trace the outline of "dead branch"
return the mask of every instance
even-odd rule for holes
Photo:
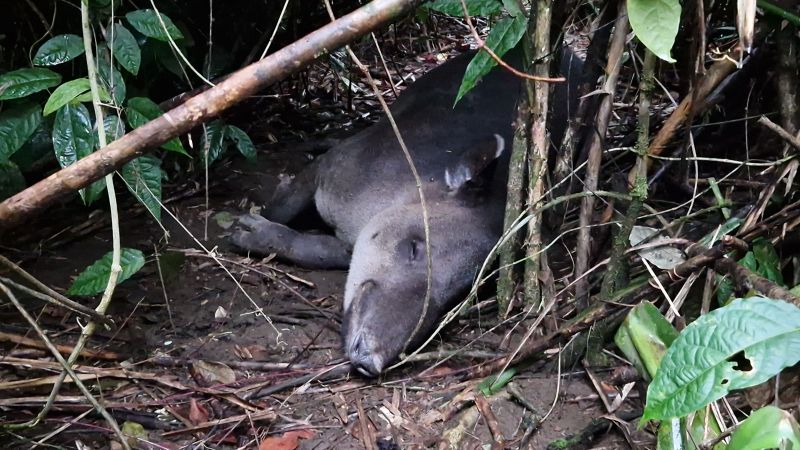
[[[19,335],[0,331],[0,342],[8,342],[32,348],[41,349],[45,350],[50,348],[43,343],[34,339]],[[119,361],[123,360],[127,357],[119,353],[107,351],[102,351],[87,349],[83,349],[80,354],[82,357],[105,360]],[[55,349],[62,354],[68,355],[73,351],[74,347],[70,345],[55,345]]]
[[[765,116],[761,116],[757,122],[774,132],[789,144],[793,146],[795,149],[800,150],[800,139],[794,136],[788,131],[782,127],[776,124]]]
[[[591,137],[588,155],[587,167],[584,178],[584,192],[591,193],[597,189],[600,168],[602,160],[602,149],[611,114],[618,76],[622,65],[622,59],[629,27],[626,5],[625,1],[620,1],[614,32],[610,46],[606,71],[606,77],[602,88],[605,95],[600,105],[596,118],[595,129]],[[592,195],[582,198],[579,219],[579,232],[577,242],[575,270],[575,277],[579,277],[585,273],[589,266],[591,247],[591,233],[590,226],[592,219],[595,199]],[[575,291],[575,297],[579,305],[584,307],[588,306],[588,279],[584,278],[577,281]]]
[[[316,58],[386,24],[416,7],[420,0],[376,0],[319,29],[264,59],[238,71],[216,86],[196,96],[158,118],[136,129],[110,144],[8,199],[0,204],[0,229],[7,229],[40,212],[64,195],[87,186],[92,182],[112,172],[134,158],[142,156],[147,148],[156,147],[167,140],[186,132],[260,90],[311,64]]]

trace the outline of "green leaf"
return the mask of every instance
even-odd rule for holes
[[[121,74],[110,61],[108,55],[104,52],[100,52],[97,63],[99,83],[110,92],[115,105],[122,105],[126,97],[126,84]]]
[[[135,11],[126,14],[127,21],[140,33],[148,37],[163,41],[168,41],[171,36],[173,40],[178,40],[184,38],[179,29],[176,27],[170,18],[163,14],[160,15],[166,29],[161,24],[155,11],[151,9],[143,9]]]
[[[67,104],[57,111],[52,134],[54,152],[58,161],[62,168],[69,166],[78,160],[92,153],[95,149],[96,139],[92,127],[92,120],[88,110],[83,104]],[[91,184],[88,188],[80,189],[79,193],[85,205],[89,205],[99,198],[105,187],[105,180],[98,180]]]
[[[113,34],[113,40],[109,46],[112,51],[114,59],[124,68],[133,75],[137,75],[141,64],[141,51],[135,38],[129,30],[121,24],[116,24],[111,31]]]
[[[74,34],[63,34],[51,38],[40,47],[33,58],[33,64],[39,66],[51,66],[61,64],[69,61],[84,53],[84,48],[82,38]]]
[[[524,14],[524,10],[523,12],[520,2],[517,0],[502,0],[503,5],[510,15],[517,17]]]
[[[780,267],[780,259],[774,247],[771,242],[763,238],[759,238],[753,242],[752,249],[752,253],[758,265],[756,273],[780,285],[784,285],[783,276]]]
[[[136,97],[128,100],[128,106],[125,111],[128,124],[133,128],[137,128],[158,117],[164,113],[155,102],[147,98],[141,97]],[[189,156],[178,138],[174,138],[161,145],[163,149]]]
[[[84,270],[74,281],[67,293],[68,295],[89,296],[103,292],[109,280],[112,260],[112,252],[109,252]],[[128,248],[123,248],[121,252],[120,264],[122,269],[117,281],[118,284],[128,279],[137,272],[144,266],[145,260],[143,253],[140,250]]]
[[[505,53],[516,45],[525,33],[527,22],[527,18],[523,15],[512,18],[506,18],[497,22],[490,32],[485,42],[487,46],[493,50],[499,56],[503,56]],[[488,74],[491,69],[496,65],[496,61],[485,51],[479,51],[468,65],[458,92],[455,102],[456,103],[473,88],[484,75]]]
[[[517,369],[512,367],[496,376],[490,376],[483,380],[476,388],[485,396],[490,396],[500,391],[504,386],[508,384],[517,373]]]
[[[710,232],[698,241],[699,244],[706,248],[711,248],[712,245],[726,235],[737,228],[743,223],[743,219],[739,218],[732,218]]]
[[[628,18],[634,33],[645,46],[658,57],[668,62],[676,62],[671,56],[670,51],[675,41],[679,26],[681,11],[679,0],[627,0]]]
[[[725,306],[700,317],[686,328],[668,350],[653,381],[649,386],[643,420],[682,417],[722,397],[732,390],[741,389],[761,383],[800,360],[800,308],[786,302],[758,297],[753,297],[746,299],[737,299]],[[749,368],[743,369],[737,366],[733,359],[742,352],[747,360]]]
[[[46,116],[75,100],[80,95],[90,90],[90,84],[88,78],[79,78],[65,83],[58,87],[49,97],[44,107],[44,115]]]
[[[499,0],[466,0],[467,8],[471,16],[486,16],[501,12],[502,4]],[[428,8],[451,16],[460,17],[464,16],[462,4],[460,0],[436,0],[425,5]]]
[[[100,102],[105,103],[111,103],[112,99],[110,95],[102,84],[98,86],[98,94]],[[74,102],[82,103],[91,102],[93,101],[93,99],[91,91],[88,91],[75,97]]]
[[[615,342],[629,360],[637,362],[636,366],[645,380],[650,380],[655,374],[667,350],[678,336],[677,332],[656,307],[647,301],[635,306],[630,312],[615,336]]]
[[[52,145],[51,124],[46,124],[45,121],[40,121],[36,129],[27,140],[24,145],[17,150],[10,159],[16,164],[23,173],[31,170],[36,163],[45,158],[54,160],[54,154]]]
[[[120,118],[116,115],[108,115],[104,117],[104,129],[106,134],[106,138],[107,144],[112,142],[122,137],[125,133],[125,128],[124,124]]]
[[[790,413],[774,406],[766,406],[755,411],[739,425],[732,435],[726,450],[758,450],[770,448],[789,448],[800,449],[800,426]],[[790,442],[792,446],[785,446]]]
[[[25,188],[25,180],[17,165],[12,161],[0,159],[0,201],[4,200]]]
[[[40,106],[35,104],[24,104],[24,105],[3,111],[0,115],[0,160],[7,160],[25,144],[38,127],[42,120],[42,115]]]
[[[255,161],[257,153],[254,145],[251,139],[244,131],[237,127],[231,125],[225,126],[225,137],[232,140],[238,151],[248,160]]]
[[[54,123],[52,135],[54,150],[59,164],[63,168],[73,164],[78,160],[93,152],[95,144],[94,135],[92,131],[92,120],[88,110],[83,104],[66,105],[58,110]]]
[[[203,148],[204,156],[206,151],[208,151],[208,159],[207,164],[210,165],[220,157],[224,152],[227,146],[225,139],[225,129],[226,127],[223,122],[219,120],[216,120],[206,124],[205,131]]]
[[[50,70],[42,68],[26,68],[4,73],[0,77],[0,100],[7,100],[21,98],[57,85],[61,82],[61,75]]]
[[[152,156],[146,155],[133,160],[124,166],[122,171],[122,175],[128,185],[129,189],[137,198],[151,213],[159,221],[162,214],[160,204],[162,189],[161,182],[162,176],[162,172],[160,168],[160,160]]]

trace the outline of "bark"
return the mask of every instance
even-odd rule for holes
[[[84,187],[119,168],[129,161],[144,154],[146,149],[158,147],[162,143],[221,113],[243,99],[309,65],[318,57],[386,24],[404,14],[413,10],[420,0],[376,0],[325,26],[262,60],[236,72],[215,87],[196,96],[158,118],[134,130],[118,140],[6,200],[0,204],[0,230],[9,228],[22,222],[35,214],[43,212],[60,197]]]

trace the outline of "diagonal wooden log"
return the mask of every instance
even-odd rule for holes
[[[214,87],[190,99],[156,119],[138,128],[99,150],[4,201],[0,205],[0,230],[11,228],[45,209],[61,197],[86,186],[117,169],[129,161],[144,154],[145,150],[158,147],[162,143],[185,132],[220,113],[243,99],[309,65],[318,57],[386,24],[414,9],[422,0],[374,0],[364,6],[315,31],[264,59],[239,70]]]

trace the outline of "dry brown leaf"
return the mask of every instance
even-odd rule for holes
[[[262,440],[257,450],[294,450],[299,447],[299,439],[308,439],[314,436],[314,430],[304,429],[302,430],[297,430],[289,431],[280,436],[272,436]]]

